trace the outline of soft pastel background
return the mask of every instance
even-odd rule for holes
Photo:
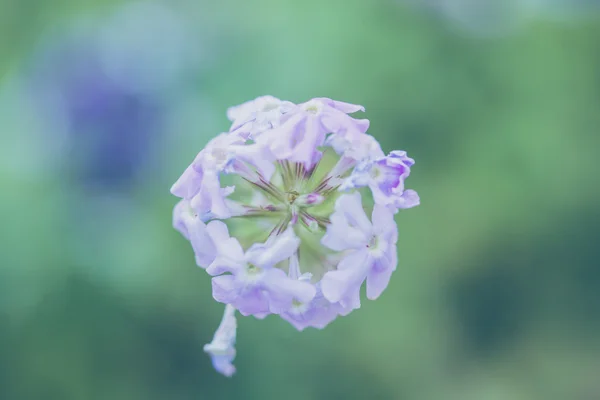
[[[192,0],[127,2],[118,0],[0,1],[0,400],[360,399],[465,400],[600,400],[600,227],[598,153],[600,149],[600,3],[592,0]],[[324,329],[299,332],[278,318],[239,320],[237,375],[230,380],[215,373],[201,347],[210,340],[224,309],[211,298],[209,277],[194,264],[191,247],[171,226],[171,210],[176,201],[168,189],[209,138],[227,129],[226,108],[265,93],[298,102],[320,95],[365,105],[372,129],[386,150],[403,149],[418,161],[407,184],[421,194],[422,206],[398,214],[400,266],[384,296]]]

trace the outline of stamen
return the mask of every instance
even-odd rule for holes
[[[357,163],[354,159],[347,157],[342,157],[337,163],[334,167],[323,179],[314,191],[317,192],[325,192],[330,193],[329,189],[332,188],[335,190],[341,185],[343,176],[348,174],[352,167]]]
[[[331,222],[329,218],[325,217],[310,215],[319,223],[320,227],[324,228],[328,227],[326,226],[332,223]]]
[[[292,183],[293,179],[291,171],[290,170],[289,163],[286,159],[285,161],[279,160],[278,163],[281,169],[281,174],[283,182],[284,188],[284,190],[290,190],[291,188]]]
[[[332,177],[326,177],[313,191],[313,192],[318,193],[322,192],[323,190],[327,188],[327,185],[329,181],[330,181]]]
[[[289,214],[284,218],[273,228],[269,234],[269,238],[273,237],[271,236],[276,236],[282,233],[287,227],[290,222],[291,218],[291,214],[290,216]]]
[[[280,201],[278,202],[283,202],[284,200],[283,194],[279,190],[279,189],[267,181],[259,174],[259,180],[258,182],[246,179],[245,176],[243,179],[252,185],[261,190],[266,194],[270,196],[275,200]]]
[[[304,212],[300,213],[300,218],[304,227],[311,232],[317,232],[320,226],[318,222],[315,218]]]
[[[243,207],[246,208],[246,212],[236,216],[243,217],[265,216],[269,216],[275,213],[285,212],[284,208],[271,205],[257,207],[244,205]]]

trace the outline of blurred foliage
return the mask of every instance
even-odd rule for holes
[[[600,14],[556,19],[528,15],[526,23],[495,36],[455,28],[457,23],[403,1],[285,1],[267,0],[179,1],[165,4],[189,26],[183,49],[196,59],[158,90],[126,92],[150,101],[162,115],[161,124],[136,147],[134,132],[107,124],[94,132],[93,145],[83,145],[63,106],[66,97],[40,87],[57,82],[43,55],[77,36],[85,46],[124,4],[120,1],[1,1],[0,6],[0,258],[0,399],[325,399],[600,400],[600,276],[598,243],[600,222],[597,156],[600,120]],[[399,268],[384,296],[321,331],[311,330],[299,333],[279,318],[239,320],[237,374],[231,381],[216,374],[202,350],[219,322],[222,307],[211,299],[209,276],[195,267],[191,247],[169,226],[174,199],[167,190],[209,138],[228,128],[225,109],[264,93],[299,102],[319,95],[366,105],[371,131],[386,150],[405,149],[417,162],[407,186],[419,191],[423,205],[400,215]],[[118,129],[110,137],[123,135],[123,148],[140,160],[139,171],[117,186],[82,184],[78,172],[89,167],[101,138],[110,136],[102,129]],[[152,53],[169,44],[151,44],[167,34],[149,22],[131,51],[147,45],[152,63],[138,65],[138,71],[160,73],[165,60]],[[130,118],[116,101],[117,110],[91,119]],[[113,46],[139,35],[124,29]],[[113,160],[109,146],[102,158],[109,165]],[[137,62],[127,57],[120,66]],[[74,75],[67,62],[63,72]]]

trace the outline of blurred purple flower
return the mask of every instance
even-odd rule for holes
[[[165,97],[180,81],[186,66],[185,53],[185,25],[174,11],[156,2],[145,1],[128,4],[99,21],[83,21],[82,29],[72,29],[47,44],[34,60],[34,65],[30,76],[31,90],[41,110],[51,109],[65,120],[67,143],[67,167],[78,184],[112,190],[127,189],[140,173],[147,171],[157,143],[168,108]],[[57,116],[49,115],[50,120]]]

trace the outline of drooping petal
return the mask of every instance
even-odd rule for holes
[[[236,340],[237,322],[235,316],[235,308],[230,305],[226,305],[222,320],[214,335],[212,342],[204,346],[204,351],[210,355],[214,368],[223,375],[230,377],[235,373],[236,369],[232,363],[236,355],[235,344]]]

